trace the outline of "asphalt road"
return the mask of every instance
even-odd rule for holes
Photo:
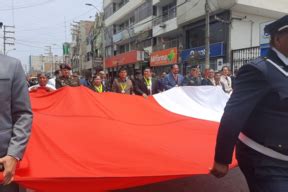
[[[238,167],[236,169],[231,170],[228,175],[223,178],[218,179],[210,175],[199,175],[187,178],[157,183],[140,187],[123,190],[117,190],[117,192],[249,192],[245,179]]]

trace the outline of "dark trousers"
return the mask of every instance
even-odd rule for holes
[[[236,150],[236,155],[238,160],[238,164],[245,177],[250,190],[250,192],[288,192],[288,162],[275,159],[268,157],[257,152],[252,149],[241,143],[238,143]]]
[[[239,166],[245,177],[250,190],[250,192],[288,192],[288,177],[279,175],[278,176],[273,174],[276,170],[272,168],[273,170],[270,170],[272,174],[273,175],[266,174],[262,175],[260,170],[260,173],[258,173],[257,169],[254,168],[250,166],[244,166],[239,164]],[[271,168],[267,168],[270,169],[272,169]],[[266,168],[261,168],[264,169]]]
[[[19,192],[19,185],[15,183],[11,183],[11,184],[6,186],[0,185],[0,192]]]

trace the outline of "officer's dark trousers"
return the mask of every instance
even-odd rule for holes
[[[288,177],[284,176],[266,175],[262,175],[256,172],[258,171],[252,167],[238,164],[245,177],[250,190],[250,192],[288,192]],[[275,169],[270,171],[272,171],[272,172],[276,171]]]
[[[258,153],[251,149],[246,146],[240,145],[238,144],[236,149],[237,153],[237,157],[239,166],[245,177],[250,190],[250,192],[288,192],[288,162],[277,160],[271,158]]]
[[[0,192],[19,192],[19,185],[15,183],[13,183],[11,184],[6,186],[0,185]]]

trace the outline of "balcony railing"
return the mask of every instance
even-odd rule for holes
[[[156,26],[161,24],[162,23],[172,19],[176,17],[177,15],[176,9],[177,8],[173,9],[170,10],[166,13],[156,18],[153,22],[153,26]]]
[[[175,40],[167,41],[166,41],[162,43],[157,43],[157,45],[155,46],[153,46],[153,51],[157,51],[171,48],[176,47],[178,47],[179,43],[179,42],[176,38]]]

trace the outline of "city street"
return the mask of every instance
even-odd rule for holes
[[[158,183],[140,187],[123,190],[118,190],[114,192],[249,192],[246,182],[244,177],[238,168],[234,168],[236,169],[231,170],[228,175],[221,179],[218,179],[213,176],[209,175],[201,175],[170,181]]]
[[[288,128],[288,0],[93,0],[27,0],[0,0],[0,187],[0,191],[19,192],[101,192],[114,190],[114,192],[247,192],[251,191],[288,192]],[[243,174],[237,166],[236,151],[242,169],[248,179],[249,188]],[[168,178],[179,178],[174,180],[162,181]],[[29,189],[17,189],[20,185]],[[227,173],[229,167],[236,167]]]

